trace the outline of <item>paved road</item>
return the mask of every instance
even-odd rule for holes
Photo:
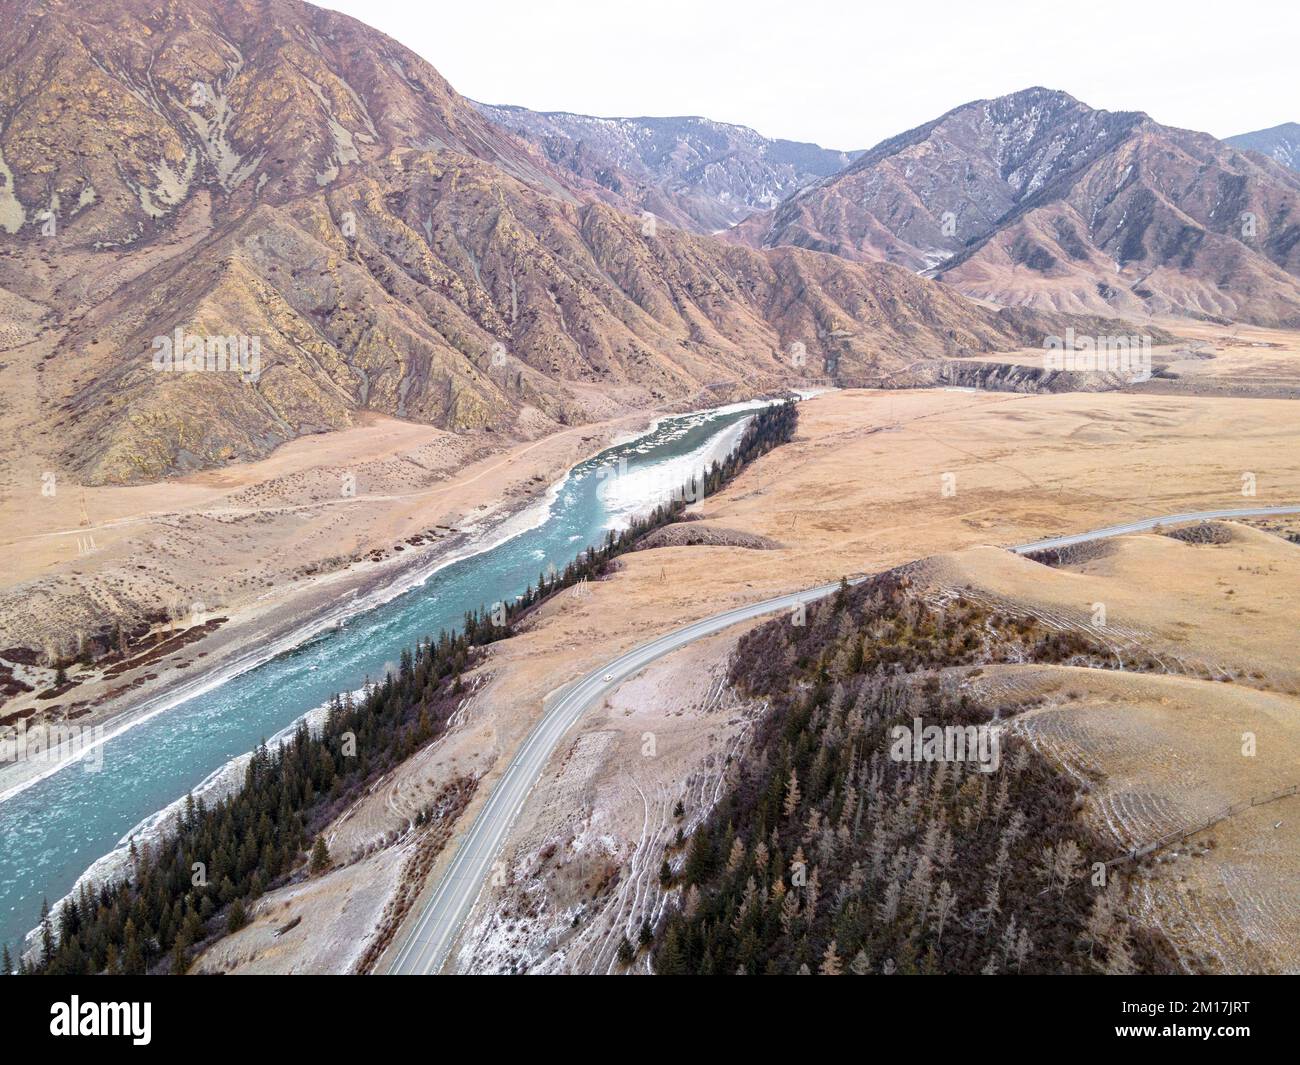
[[[1273,507],[1250,508],[1189,512],[1144,519],[1097,530],[1042,540],[1013,547],[1013,551],[1020,554],[1060,547],[1137,532],[1148,530],[1158,525],[1171,525],[1199,521],[1245,517],[1261,517],[1300,513],[1300,506],[1277,506]]]
[[[494,870],[493,863],[520,810],[561,738],[591,706],[629,677],[657,659],[693,641],[743,621],[794,608],[798,604],[812,602],[836,591],[837,582],[770,599],[709,617],[640,645],[574,684],[555,701],[524,742],[460,844],[448,868],[417,918],[405,930],[399,946],[386,968],[395,975],[440,972],[464,922]],[[1020,554],[1151,529],[1157,525],[1226,518],[1300,513],[1300,506],[1190,512],[1145,519],[1092,531],[1038,541],[1011,549]]]

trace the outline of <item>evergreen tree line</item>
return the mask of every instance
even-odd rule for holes
[[[40,944],[34,955],[12,960],[7,944],[3,949],[3,972],[62,974],[184,972],[202,944],[243,927],[251,904],[262,894],[293,879],[326,871],[332,863],[320,831],[380,776],[441,734],[462,693],[461,674],[471,665],[478,649],[512,634],[511,620],[577,581],[603,575],[612,559],[634,547],[647,533],[678,518],[689,501],[718,491],[756,458],[792,437],[798,418],[794,402],[788,401],[757,412],[731,453],[666,503],[596,549],[588,549],[553,576],[542,573],[537,586],[503,609],[467,611],[460,632],[446,632],[402,651],[397,673],[367,688],[361,699],[335,694],[319,734],[300,723],[290,739],[271,750],[264,741],[251,756],[241,788],[212,806],[190,794],[177,826],[154,846],[131,844],[129,874],[94,890],[85,885],[52,914],[47,903],[42,907]]]
[[[543,570],[535,589],[531,584],[524,594],[504,608],[505,619],[512,620],[551,596],[582,581],[597,579],[606,574],[613,559],[634,549],[647,535],[664,526],[680,520],[690,503],[710,496],[721,490],[748,465],[777,446],[792,439],[799,420],[796,401],[787,400],[761,409],[751,418],[736,445],[722,462],[714,461],[702,475],[694,476],[665,502],[658,505],[648,514],[632,520],[628,527],[618,533],[610,530],[603,545],[586,549],[562,569],[549,575]]]
[[[321,730],[314,734],[303,720],[289,739],[272,749],[263,741],[250,758],[241,788],[212,806],[190,794],[175,828],[155,845],[131,843],[128,876],[93,890],[85,885],[53,914],[43,906],[40,945],[34,958],[19,959],[19,972],[61,974],[184,972],[200,944],[244,926],[249,906],[263,893],[298,877],[328,870],[331,861],[320,830],[363,794],[369,784],[441,733],[461,694],[461,674],[471,663],[475,648],[509,635],[509,629],[471,611],[460,633],[444,633],[401,653],[399,668],[355,700],[351,694],[333,696]]]
[[[732,788],[688,842],[681,872],[661,874],[682,888],[680,903],[659,930],[652,962],[659,974],[1021,973],[1174,972],[1169,944],[1131,919],[1115,869],[1106,869],[1104,885],[1094,865],[1115,851],[1080,820],[1081,799],[1071,781],[1006,728],[999,733],[1000,765],[984,773],[973,762],[896,760],[889,755],[896,725],[986,725],[995,712],[934,670],[954,663],[996,659],[1030,662],[1087,659],[1104,651],[1081,634],[1039,633],[1035,620],[992,613],[963,599],[936,608],[910,593],[906,576],[888,574],[814,605],[802,626],[777,619],[743,638],[733,660],[731,678],[743,691],[770,704]]]

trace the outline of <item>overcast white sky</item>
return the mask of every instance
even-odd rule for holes
[[[323,5],[345,12],[389,34],[427,59],[463,94],[481,101],[601,115],[698,115],[748,125],[767,136],[806,140],[841,149],[864,148],[966,102],[1038,84],[1065,90],[1096,108],[1145,111],[1161,122],[1226,136],[1300,119],[1300,4],[1293,0],[1187,0],[1076,0],[1066,7],[1053,0],[904,0],[890,4],[821,0],[664,0],[640,3],[610,0],[328,0]]]

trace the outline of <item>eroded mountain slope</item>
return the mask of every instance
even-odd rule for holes
[[[89,484],[137,482],[263,456],[287,439],[351,425],[359,410],[372,410],[459,431],[526,435],[647,406],[698,404],[848,373],[855,382],[892,380],[933,357],[1039,342],[1044,324],[995,313],[897,268],[788,249],[757,251],[642,222],[628,204],[487,121],[424,61],[361,23],[290,0],[222,0],[216,4],[25,0],[0,34],[0,145],[5,163],[0,221],[10,237],[0,258],[0,289],[17,311],[0,379],[13,403],[3,433],[40,470],[61,470]],[[198,345],[206,372],[157,372],[167,344],[190,353]]]
[[[934,274],[972,296],[1051,309],[1118,314],[1169,313],[1244,319],[1270,326],[1300,322],[1300,180],[1292,170],[1203,134],[1159,125],[1143,113],[1097,111],[1061,92],[1036,88],[969,104],[874,147],[840,173],[791,197],[774,211],[745,221],[736,235],[759,247],[793,244],[853,258],[894,262]]]

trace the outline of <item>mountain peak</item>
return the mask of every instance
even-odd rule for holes
[[[1227,138],[1225,143],[1244,149],[1256,151],[1293,170],[1300,170],[1300,123],[1288,122],[1269,128]]]
[[[537,146],[548,161],[620,196],[623,200],[683,228],[709,232],[727,228],[756,211],[769,208],[792,193],[843,168],[856,155],[812,144],[765,137],[749,127],[696,116],[600,117],[560,111],[536,112],[521,107],[475,104],[481,113],[500,127]]]
[[[31,0],[0,28],[0,68],[18,78],[23,71],[44,73],[9,98],[0,148],[14,176],[5,227],[15,232],[54,202],[86,242],[121,246],[145,239],[169,225],[200,191],[212,196],[217,211],[239,213],[259,202],[281,203],[334,183],[356,167],[399,147],[439,147],[482,158],[543,187],[558,186],[556,174],[539,170],[527,150],[479,116],[430,65],[396,42],[347,16],[292,0],[217,0],[211,3],[141,0]]]
[[[491,122],[414,53],[354,20],[291,0],[28,0],[0,29],[0,223],[10,235],[0,256],[0,307],[10,309],[4,370],[39,382],[31,416],[38,469],[68,470],[85,484],[141,482],[260,457],[293,438],[347,427],[371,411],[498,441],[691,400],[710,405],[841,372],[880,383],[952,353],[1020,342],[1021,325],[908,272],[785,248],[764,253],[638,218],[639,210],[685,213],[697,194],[720,205],[771,197],[845,164],[845,155],[702,119],[587,119],[576,134],[549,117],[540,149]],[[610,146],[624,147],[637,179],[611,165]],[[808,362],[788,356],[795,341]],[[228,372],[237,353],[246,372]]]
[[[1161,126],[1144,113],[1095,110],[1064,92],[1035,86],[993,99],[972,101],[873,147],[844,171],[738,227],[736,237],[763,248],[788,243],[859,259],[884,259],[953,283],[972,296],[1078,312],[1123,314],[1176,313],[1250,318],[1266,325],[1300,322],[1300,248],[1293,221],[1300,213],[1300,183],[1270,163],[1259,164],[1205,134]],[[1280,161],[1290,160],[1288,141],[1273,136],[1262,149]]]

